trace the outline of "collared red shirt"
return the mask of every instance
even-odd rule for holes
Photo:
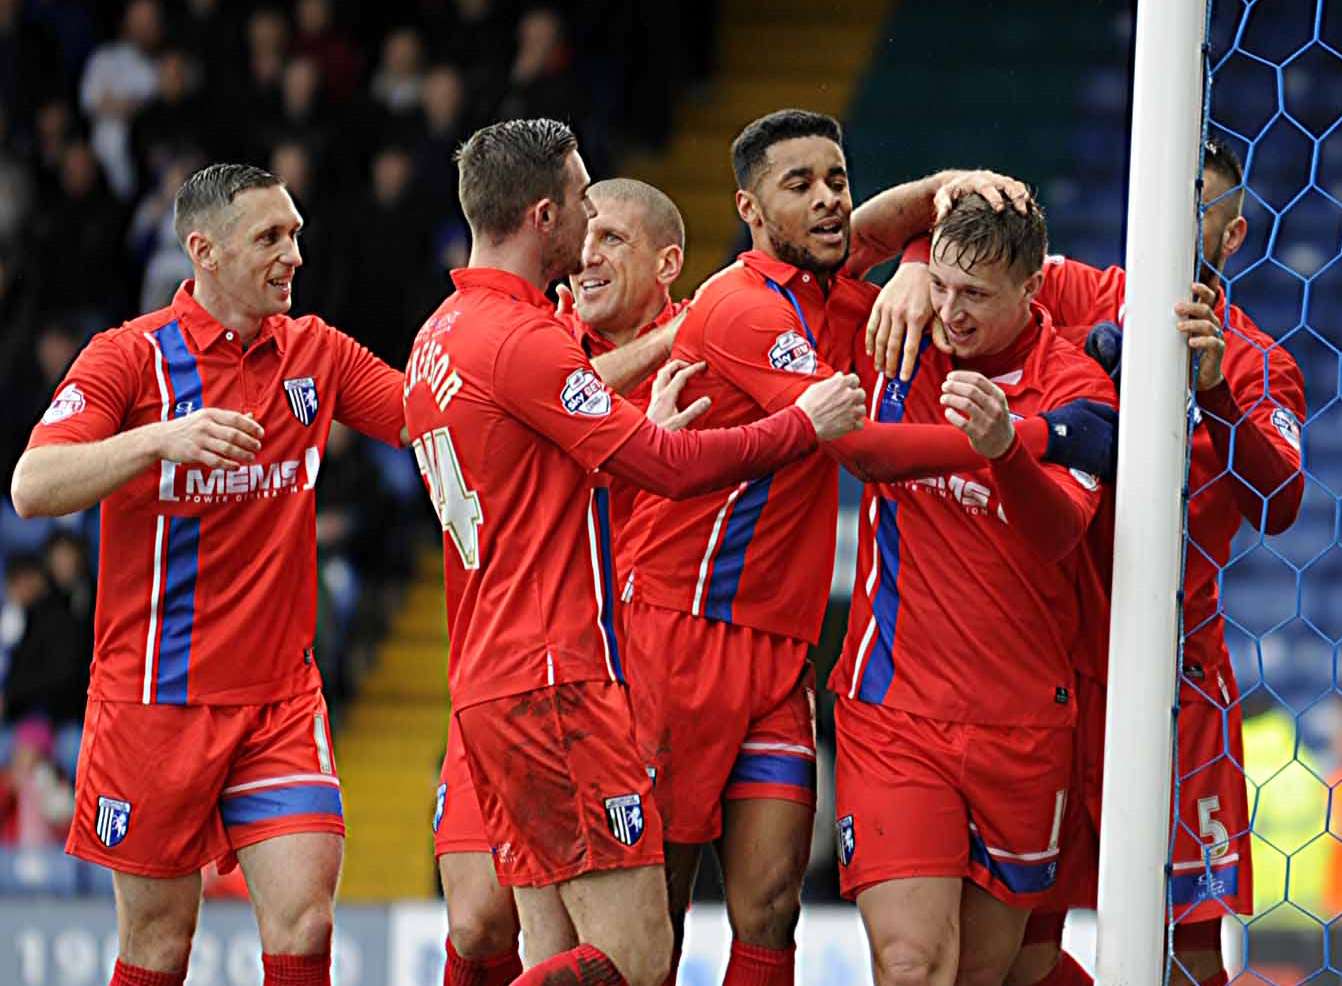
[[[838,466],[830,456],[819,451],[774,473],[727,490],[677,502],[639,493],[628,535],[636,544],[630,596],[657,605],[815,643],[818,638],[832,574],[838,506]],[[812,383],[852,367],[855,339],[864,326],[878,288],[842,274],[833,277],[826,293],[812,273],[751,250],[699,287],[673,347],[672,358],[707,362],[707,368],[689,382],[682,396],[686,405],[704,394],[713,400],[710,409],[689,427],[718,428],[748,424],[790,404]]]
[[[641,411],[606,388],[542,292],[515,274],[490,268],[467,268],[452,272],[458,290],[441,304],[417,334],[407,368],[404,397],[407,424],[426,489],[443,528],[445,597],[451,642],[450,685],[455,709],[563,682],[624,679],[613,610],[616,600],[608,490],[598,469],[644,423]]]
[[[178,418],[209,406],[252,415],[266,430],[255,461],[229,470],[163,460],[106,497],[101,504],[100,558],[90,696],[100,700],[171,704],[254,704],[274,702],[315,686],[320,681],[313,657],[316,609],[315,486],[333,419],[390,444],[399,445],[401,376],[353,339],[314,316],[267,318],[245,352],[236,336],[195,302],[191,280],[180,287],[170,306],[96,335],[79,355],[31,437],[29,447],[97,441],[146,424]]]

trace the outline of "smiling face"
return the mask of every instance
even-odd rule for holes
[[[766,164],[749,190],[737,190],[738,212],[751,229],[754,245],[778,259],[823,276],[840,269],[849,253],[852,201],[843,151],[837,143],[823,136],[806,136],[779,141],[766,149]]]
[[[937,315],[942,322],[955,356],[962,359],[993,355],[1006,349],[1013,343],[1027,323],[1030,301],[1042,283],[1042,273],[1037,271],[1022,280],[1005,257],[971,264],[967,271],[956,262],[960,255],[957,243],[944,241],[938,233],[934,238],[929,265],[931,300]]]
[[[680,248],[675,243],[661,244],[656,243],[643,203],[594,193],[592,197],[597,215],[589,221],[582,255],[583,269],[570,278],[577,314],[588,324],[601,331],[612,334],[639,327],[650,321],[665,304],[667,286],[679,272]]]
[[[303,264],[297,241],[303,221],[286,189],[281,184],[239,192],[230,205],[218,211],[205,232],[209,245],[206,256],[213,266],[199,271],[198,276],[209,276],[214,289],[242,314],[257,319],[287,312],[292,304],[292,284],[296,269]]]

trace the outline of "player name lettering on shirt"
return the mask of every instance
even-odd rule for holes
[[[314,445],[305,449],[303,460],[291,459],[268,463],[256,463],[230,470],[182,466],[164,461],[158,498],[162,501],[196,503],[233,503],[271,498],[286,492],[291,494],[309,491],[314,488],[320,466],[320,449]]]
[[[413,352],[406,372],[403,395],[407,397],[414,386],[422,382],[430,388],[439,410],[444,410],[455,394],[462,388],[463,382],[458,372],[450,368],[450,354],[446,353],[437,340],[432,340]]]
[[[993,513],[991,506],[994,496],[991,488],[975,481],[966,479],[958,475],[953,474],[945,476],[924,477],[904,482],[906,487],[914,491],[934,492],[944,498],[951,498],[957,503],[970,515],[981,516]],[[999,502],[995,514],[1002,523],[1007,523],[1006,515]]]

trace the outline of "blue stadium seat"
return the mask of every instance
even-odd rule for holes
[[[22,896],[43,895],[68,897],[79,893],[78,861],[64,853],[60,846],[39,849],[0,848],[0,896]]]

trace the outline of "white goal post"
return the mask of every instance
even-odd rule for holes
[[[1172,714],[1176,682],[1175,656],[1179,633],[1178,593],[1182,577],[1188,351],[1175,327],[1174,302],[1190,297],[1197,223],[1197,185],[1203,104],[1202,48],[1207,7],[1203,0],[1139,0],[1137,11],[1126,261],[1127,288],[1123,338],[1120,431],[1100,867],[1097,972],[1099,986],[1158,986],[1165,972],[1166,867],[1170,833]]]

